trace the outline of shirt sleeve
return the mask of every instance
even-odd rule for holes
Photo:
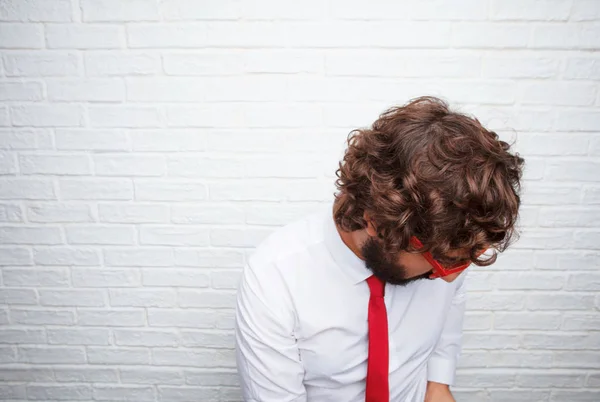
[[[236,341],[236,358],[244,402],[306,402],[306,394],[303,382],[304,370],[300,361],[298,347],[294,336],[295,316],[288,288],[277,270],[268,264],[250,262],[257,266],[246,265],[238,290],[237,298],[235,335]]]
[[[450,308],[440,337],[437,343],[433,353],[428,362],[428,381],[451,385],[454,384],[456,368],[461,349],[462,331],[465,310],[466,294],[465,279],[466,275],[461,275],[464,277],[456,279],[461,281],[458,285],[452,300]]]

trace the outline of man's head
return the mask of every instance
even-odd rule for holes
[[[390,109],[382,114],[369,129],[354,130],[349,137],[347,149],[338,171],[336,202],[334,216],[336,223],[342,231],[353,232],[366,265],[378,276],[389,283],[402,284],[433,274],[453,281],[465,264],[490,265],[495,261],[496,255],[481,257],[481,251],[491,248],[503,252],[513,238],[520,202],[519,196],[523,159],[509,152],[509,144],[500,140],[495,133],[484,128],[476,119],[451,111],[445,103],[436,98],[427,97],[417,99],[404,106]]]

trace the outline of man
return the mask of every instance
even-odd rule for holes
[[[472,263],[485,267],[496,260],[496,252],[505,250],[512,238],[520,204],[519,189],[523,160],[509,151],[509,145],[474,119],[452,111],[439,99],[426,97],[387,111],[370,128],[352,131],[339,171],[334,206],[277,231],[258,247],[245,268],[238,294],[236,320],[237,362],[245,401],[276,402],[424,402],[454,402],[449,386],[453,383],[460,347],[465,301],[464,269]]]

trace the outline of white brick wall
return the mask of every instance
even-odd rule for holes
[[[240,270],[251,249],[276,227],[297,219],[331,198],[335,170],[348,130],[371,123],[384,108],[422,94],[440,95],[515,141],[527,161],[521,240],[492,267],[472,269],[463,358],[455,389],[460,402],[517,401],[571,402],[600,400],[600,4],[598,0],[426,0],[422,1],[276,0],[243,1],[147,0],[0,0],[0,400],[154,401],[240,401],[232,349],[233,300]]]

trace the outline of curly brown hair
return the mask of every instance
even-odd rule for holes
[[[365,211],[375,227],[386,252],[395,253],[402,250],[413,252],[429,251],[440,260],[449,262],[448,252],[454,250],[470,250],[471,261],[478,265],[489,265],[495,261],[497,255],[477,257],[481,250],[490,247],[503,252],[516,235],[515,229],[520,203],[520,182],[524,160],[517,154],[509,153],[510,144],[500,140],[497,134],[483,127],[478,120],[450,110],[447,103],[435,97],[420,97],[401,107],[394,107],[381,114],[371,128],[353,130],[348,137],[348,147],[337,171],[334,219],[343,231],[352,231],[366,228]],[[409,244],[410,236],[416,236],[425,246],[418,250]]]

